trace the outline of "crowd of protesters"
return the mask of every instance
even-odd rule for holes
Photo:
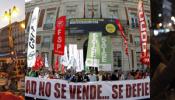
[[[70,82],[86,82],[103,81],[112,81],[123,80],[127,80],[142,79],[149,78],[149,72],[147,71],[135,70],[134,72],[134,70],[126,72],[122,72],[121,70],[115,70],[114,72],[110,72],[100,71],[91,70],[87,72],[83,71],[79,72],[76,73],[71,71],[72,70],[67,70],[67,71],[63,73],[59,72],[56,72],[50,71],[46,69],[42,69],[38,71],[31,69],[29,69],[27,73],[27,76],[31,77],[35,77],[47,79],[59,79],[66,80]]]
[[[158,36],[152,37],[151,36],[150,54],[151,56],[150,61],[151,61],[150,65],[151,67],[150,72],[150,76],[151,80],[150,85],[151,97],[153,100],[175,100],[174,97],[175,99],[175,65],[175,32],[171,31],[173,32],[171,32],[164,34],[159,34]],[[172,99],[171,98],[172,96]]]

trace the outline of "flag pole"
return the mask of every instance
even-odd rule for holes
[[[84,1],[84,19],[85,17],[85,0]]]
[[[129,69],[131,69],[129,58],[129,52],[127,56],[128,59]]]
[[[102,18],[102,11],[101,4],[101,0],[100,1],[100,18]]]
[[[92,11],[91,9],[92,13],[92,19],[94,16],[94,11],[93,0],[92,1]]]

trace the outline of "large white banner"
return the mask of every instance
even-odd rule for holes
[[[36,7],[33,12],[30,26],[29,33],[28,44],[27,59],[27,66],[29,67],[33,67],[35,65],[36,59],[36,35],[37,27],[38,17],[39,9],[40,8]]]
[[[54,79],[45,79],[39,78],[25,77],[25,96],[36,98],[52,100],[75,100],[79,99],[97,100],[135,100],[139,99],[150,98],[150,79],[133,80],[113,81],[100,81],[94,82],[80,83],[76,83],[68,82],[64,80]]]

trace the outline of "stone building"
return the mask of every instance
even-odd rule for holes
[[[17,58],[19,58],[17,62],[18,65],[25,65],[25,59],[26,61],[25,56],[26,58],[25,54],[25,50],[26,46],[25,41],[25,34],[24,21],[19,21],[21,22],[15,22],[11,24],[12,30],[13,40],[14,50],[16,53]],[[0,62],[4,62],[8,63],[10,62],[10,58],[12,51],[10,50],[9,43],[8,33],[9,31],[9,25],[4,27],[3,27],[0,32],[0,54],[3,54],[0,57]]]
[[[31,18],[33,9],[37,6],[40,8],[39,19],[38,23],[37,36],[37,50],[43,55],[48,55],[48,59],[49,65],[53,65],[55,61],[55,58],[53,52],[53,38],[56,18],[60,17],[61,16],[66,15],[68,24],[72,18],[93,19],[91,18],[98,19],[96,18],[105,19],[119,19],[121,22],[128,40],[129,52],[129,57],[125,55],[124,45],[123,47],[124,42],[120,34],[120,30],[117,30],[116,34],[112,34],[112,35],[109,34],[111,38],[113,46],[112,45],[113,53],[113,61],[112,66],[113,66],[112,70],[119,69],[126,71],[134,69],[134,70],[138,69],[142,69],[146,68],[146,66],[141,64],[140,61],[140,35],[138,27],[138,23],[137,10],[138,0],[33,0],[25,4],[26,10],[26,43],[27,43],[29,28]],[[76,34],[71,35],[69,29],[67,29],[66,34],[66,44],[77,44],[79,49],[84,49],[84,46],[86,46],[88,37],[88,33]],[[147,26],[150,27],[151,23],[150,16],[150,0],[143,0],[144,2],[144,7]],[[150,32],[148,27],[147,29],[148,35],[148,41]],[[148,42],[148,49],[149,47],[149,40]]]

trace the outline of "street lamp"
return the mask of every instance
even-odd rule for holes
[[[20,24],[21,28],[25,29],[25,23],[22,23]]]
[[[4,19],[5,17],[8,21],[9,26],[8,24],[9,27],[8,32],[8,38],[9,42],[10,52],[12,63],[12,67],[10,68],[13,68],[13,64],[15,67],[16,65],[15,57],[13,57],[17,54],[16,53],[14,49],[14,42],[12,32],[12,22],[11,24],[12,17],[16,17],[18,13],[18,8],[15,7],[17,6],[13,6],[13,8],[12,8],[7,11],[5,11],[4,15]]]
[[[7,20],[8,18],[9,24],[9,28],[8,32],[9,44],[10,50],[14,52],[14,45],[13,41],[14,43],[13,38],[12,31],[11,22],[12,16],[16,17],[18,13],[18,8],[17,10],[16,6],[12,6],[14,7],[11,9],[8,10],[10,11],[5,11],[4,16]]]

